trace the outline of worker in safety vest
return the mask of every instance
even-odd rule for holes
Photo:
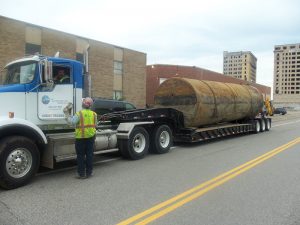
[[[93,168],[93,158],[94,144],[96,132],[97,114],[90,109],[93,104],[93,100],[89,97],[82,99],[82,107],[84,108],[73,116],[70,115],[70,110],[73,105],[68,105],[64,110],[65,115],[68,122],[69,123],[76,126],[75,129],[75,136],[76,140],[75,142],[75,146],[77,157],[77,163],[78,165],[77,170],[78,174],[77,178],[83,179],[92,176]]]

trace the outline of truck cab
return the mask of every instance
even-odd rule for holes
[[[39,167],[40,163],[45,167],[53,168],[55,157],[61,157],[67,155],[75,155],[74,151],[73,128],[67,124],[63,110],[68,103],[72,103],[73,107],[73,112],[80,110],[82,98],[84,94],[84,79],[85,81],[84,65],[78,61],[67,59],[53,57],[37,56],[32,56],[16,60],[6,65],[1,77],[0,92],[0,102],[3,104],[0,108],[0,186],[10,189],[23,185],[29,181],[32,176],[36,173]],[[59,71],[63,71],[70,78],[62,82],[59,80],[55,81],[55,76]],[[52,134],[57,136],[55,138],[50,135]],[[64,134],[56,134],[62,132]]]
[[[54,130],[68,128],[62,111],[69,101],[74,105],[74,111],[80,110],[81,106],[81,100],[83,95],[84,73],[84,66],[80,62],[72,60],[60,58],[37,56],[33,56],[14,61],[8,64],[5,69],[2,79],[2,84],[0,87],[0,101],[7,104],[0,109],[0,117],[7,118],[11,117],[26,120],[38,126],[42,130]],[[65,76],[70,77],[62,82],[55,80],[55,75],[64,70]]]

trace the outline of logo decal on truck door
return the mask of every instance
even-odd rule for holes
[[[42,97],[42,102],[43,104],[47,104],[51,101],[50,100],[49,96],[45,95]]]

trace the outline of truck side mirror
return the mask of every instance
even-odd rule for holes
[[[40,66],[40,76],[41,84],[44,86],[52,86],[53,84],[53,78],[52,61],[47,61],[49,60],[45,59],[41,61]]]

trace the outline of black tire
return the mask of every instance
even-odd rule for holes
[[[267,118],[263,119],[265,120],[266,127],[266,131],[269,131],[271,128],[271,119]]]
[[[120,153],[123,158],[127,158],[128,159],[130,158],[129,155],[127,148],[128,144],[128,140],[120,139],[118,139],[118,146]]]
[[[254,123],[254,133],[259,133],[261,129],[260,127],[260,123],[259,120],[255,120]]]
[[[166,125],[156,126],[153,132],[153,134],[151,138],[151,144],[150,142],[151,147],[150,148],[153,153],[162,154],[169,152],[170,148],[173,144],[173,140],[172,133],[171,129]]]
[[[259,119],[260,125],[260,132],[264,132],[266,129],[266,123],[264,119]]]
[[[147,131],[142,127],[135,127],[131,133],[129,137],[129,139],[118,140],[119,144],[119,148],[122,156],[130,159],[137,160],[142,158],[148,153],[149,145],[149,135]]]
[[[40,154],[38,149],[36,145],[29,139],[25,137],[19,136],[13,136],[2,139],[0,143],[0,186],[6,189],[11,189],[19,187],[24,185],[29,182],[36,173],[39,167],[40,159]]]

